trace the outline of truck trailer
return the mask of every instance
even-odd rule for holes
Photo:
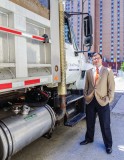
[[[85,77],[85,71],[91,67],[91,64],[87,63],[86,58],[84,55],[84,51],[79,50],[76,41],[73,29],[69,20],[71,16],[83,15],[84,19],[84,44],[87,49],[86,52],[90,50],[92,43],[92,31],[91,16],[86,13],[77,12],[69,13],[65,13],[62,0],[52,0],[48,1],[48,8],[41,5],[38,0],[35,1],[31,0],[0,0],[0,160],[5,160],[10,159],[13,155],[32,142],[42,136],[50,138],[55,127],[61,123],[66,126],[72,127],[80,121],[85,118],[85,104],[83,92]]]

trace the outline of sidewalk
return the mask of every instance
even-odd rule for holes
[[[67,154],[64,158],[59,158],[59,160],[65,160],[63,159],[74,160],[95,160],[124,160],[124,96],[122,93],[121,97],[116,104],[114,108],[111,112],[111,126],[113,141],[113,151],[111,155],[106,154],[102,138],[101,131],[99,124],[99,120],[97,117],[96,122],[96,124],[95,129],[96,127],[95,133],[94,142],[90,144],[84,146],[80,146],[76,144],[75,144],[76,146],[73,145],[74,148],[73,149],[70,147],[72,149],[72,153],[71,154],[67,156]],[[84,138],[85,129],[84,127],[83,133],[83,137],[80,138],[79,142],[83,140]],[[53,159],[56,160],[58,159]]]
[[[120,76],[117,80],[116,78],[116,89],[114,101],[113,100],[113,105],[115,105],[111,111],[111,126],[113,141],[113,150],[112,154],[108,155],[105,152],[102,138],[101,131],[99,124],[99,121],[97,117],[96,124],[95,129],[96,127],[94,143],[93,144],[89,144],[85,146],[83,146],[84,151],[85,149],[84,155],[82,155],[82,158],[85,160],[90,160],[88,159],[95,160],[124,160],[124,79],[121,79]],[[80,160],[80,158],[78,159]]]

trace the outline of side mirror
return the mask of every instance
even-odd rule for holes
[[[89,15],[85,17],[84,20],[84,33],[85,37],[92,36],[92,17]]]
[[[87,46],[92,46],[93,39],[92,36],[92,17],[89,15],[85,17],[84,20],[84,24],[83,22],[84,26],[84,37],[85,35],[84,41],[84,45]]]

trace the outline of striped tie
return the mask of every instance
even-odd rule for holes
[[[96,71],[95,80],[95,86],[96,84],[97,79],[98,81],[99,75],[99,71],[98,67],[96,67]]]

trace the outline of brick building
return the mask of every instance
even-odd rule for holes
[[[124,1],[122,0],[106,0],[108,1],[102,0],[67,0],[65,10],[68,11],[79,11],[88,12],[92,15],[93,21],[93,45],[91,51],[93,51],[100,52],[103,56],[104,61],[111,62],[116,62],[114,61],[120,62],[124,61]],[[80,34],[82,21],[81,23],[81,17],[72,17],[71,22],[75,31],[78,45],[81,49],[81,36]],[[83,5],[85,7],[82,7],[82,3]],[[84,3],[81,2],[83,1]]]

